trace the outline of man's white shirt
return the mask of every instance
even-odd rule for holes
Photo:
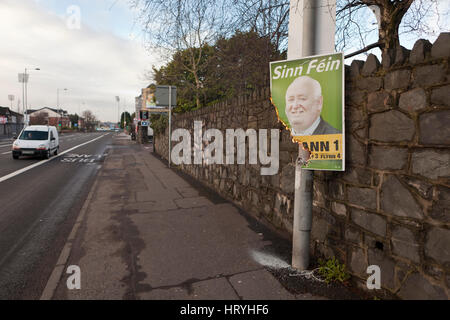
[[[304,131],[298,132],[295,131],[294,128],[291,128],[291,134],[294,136],[307,136],[312,135],[314,131],[315,131],[319,124],[321,119],[320,116],[319,116],[311,126]]]

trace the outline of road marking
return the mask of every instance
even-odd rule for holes
[[[40,161],[34,164],[16,171],[9,174],[0,178],[0,183],[16,176],[32,169],[46,163],[55,159],[73,150],[90,143],[95,141],[109,134],[105,134],[103,135],[86,142],[71,148],[62,152],[57,155],[52,157],[49,159]]]
[[[9,152],[2,153],[2,155],[11,153],[13,151],[7,151]]]
[[[4,145],[0,145],[0,147],[3,147],[12,146],[12,143]]]

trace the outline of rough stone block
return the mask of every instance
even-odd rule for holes
[[[316,180],[313,183],[313,205],[315,206],[324,208],[326,205],[326,199],[325,186],[323,182]]]
[[[388,175],[385,179],[382,186],[380,198],[380,203],[381,209],[385,212],[393,214],[397,216],[404,217],[415,218],[419,219],[423,218],[423,211],[421,207],[414,198],[409,190],[405,187],[402,184],[398,179],[398,178],[392,175]]]
[[[406,228],[398,226],[393,229],[391,241],[392,241],[393,252],[395,255],[403,257],[415,262],[418,263],[420,262],[419,249],[419,245],[415,239],[415,237],[412,231]]]
[[[400,96],[399,103],[399,108],[404,110],[408,112],[414,112],[418,111],[427,107],[427,102],[425,90],[421,88],[417,88],[404,93],[403,92]]]
[[[363,67],[361,73],[364,76],[368,76],[376,72],[378,69],[380,65],[380,63],[375,55],[371,54],[369,54]]]
[[[432,150],[422,150],[413,153],[411,161],[412,167],[412,172],[423,176],[432,179],[437,179],[441,177],[448,178],[450,175],[450,152],[446,151],[440,153]]]
[[[419,142],[422,144],[441,144],[450,145],[450,110],[440,110],[442,111],[428,112],[430,113],[421,114],[419,120],[420,133]]]
[[[403,89],[408,88],[411,75],[411,72],[408,70],[397,70],[387,74],[384,78],[384,86],[385,90],[390,91],[396,89]]]
[[[344,189],[342,184],[338,182],[332,181],[329,184],[329,193],[331,198],[333,199],[340,200],[344,200]]]
[[[356,83],[358,89],[363,90],[370,92],[376,91],[380,89],[381,88],[383,83],[383,79],[379,77],[368,77],[357,81],[357,85]]]
[[[407,49],[402,46],[400,46],[396,49],[395,56],[395,61],[394,65],[399,66],[399,65],[403,65],[408,59],[411,51]]]
[[[355,106],[362,106],[365,100],[365,95],[364,91],[359,90],[355,88],[348,88],[350,89],[346,90],[346,102],[348,105]]]
[[[434,219],[444,223],[450,223],[450,188],[443,186],[437,186],[436,189],[435,202],[433,205],[431,213],[431,217]]]
[[[426,182],[420,179],[414,178],[409,176],[403,175],[404,176],[400,176],[401,180],[405,183],[414,188],[423,198],[427,199],[431,198],[433,185]]]
[[[448,58],[450,55],[450,34],[449,32],[445,32],[440,34],[434,43],[431,50],[431,56],[434,58]]]
[[[348,199],[350,203],[356,205],[371,209],[376,209],[377,205],[377,195],[376,190],[370,188],[348,187],[347,190],[348,195]]]
[[[426,65],[417,67],[414,69],[413,76],[414,81],[413,84],[414,87],[421,87],[426,86],[437,85],[443,83],[446,79],[446,68],[444,64],[436,64],[434,65]]]
[[[344,236],[346,240],[355,243],[360,243],[361,241],[361,235],[359,231],[358,230],[347,226],[345,230],[345,234]]]
[[[410,141],[413,137],[415,132],[415,128],[414,121],[402,113],[396,110],[386,112],[372,115],[370,120],[369,137],[374,140],[386,142],[391,142]]]
[[[320,217],[316,215],[313,215],[312,223],[311,236],[311,240],[316,241],[324,242],[326,239],[329,232],[331,228],[331,226],[327,221]]]
[[[411,274],[403,284],[403,285],[398,293],[399,297],[406,300],[447,300],[448,298],[443,288],[436,285],[432,283],[422,275],[418,273],[413,273],[415,274]]]
[[[450,106],[450,85],[445,86],[433,89],[431,95],[431,104],[435,105]]]
[[[391,50],[387,51],[389,52],[382,52],[382,66],[384,69],[388,69],[390,67],[395,63],[395,51]]]
[[[372,173],[371,171],[364,168],[356,167],[350,167],[346,169],[346,173],[343,175],[343,179],[348,182],[360,184],[368,186],[372,186]]]
[[[352,250],[350,257],[350,261],[349,268],[351,272],[361,277],[366,277],[367,263],[365,253],[363,249],[359,248],[356,248]]]
[[[369,112],[374,112],[383,111],[388,109],[391,108],[392,104],[392,99],[391,95],[387,92],[383,90],[375,92],[373,92],[368,94],[368,97],[367,108]]]
[[[346,136],[346,157],[347,161],[357,164],[365,164],[366,160],[366,157],[365,146],[352,136],[348,134]]]
[[[360,60],[353,60],[350,66],[350,75],[352,78],[356,78],[356,77],[360,76],[361,69],[362,69],[364,65],[364,61]]]
[[[377,169],[384,170],[397,170],[405,168],[407,162],[408,156],[408,150],[404,148],[400,148],[379,146],[372,146],[371,151],[369,157],[369,163],[370,167]]]
[[[280,182],[281,180],[281,187],[282,191],[288,193],[292,193],[294,192],[295,182],[295,166],[291,164],[288,164],[282,168]]]
[[[450,245],[449,247],[450,239],[450,230],[436,227],[432,227],[428,232],[425,244],[425,254],[443,265],[450,262]]]
[[[420,63],[424,61],[431,50],[432,45],[428,40],[420,39],[421,40],[417,40],[413,47],[409,57],[409,62],[412,64],[416,64]]]
[[[332,205],[332,209],[337,215],[345,217],[347,212],[346,206],[344,204],[336,202],[333,202]]]
[[[352,220],[354,223],[371,232],[379,235],[385,237],[386,233],[386,220],[382,216],[357,209],[352,209]]]

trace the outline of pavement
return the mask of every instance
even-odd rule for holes
[[[313,300],[323,298],[309,294],[294,295],[288,292],[268,270],[268,265],[280,266],[287,263],[277,252],[284,241],[233,205],[171,168],[151,152],[151,148],[137,144],[123,134],[114,137],[104,163],[99,172],[45,289],[41,299],[83,299],[180,300]],[[72,275],[67,273],[69,266],[79,266],[81,278],[81,289],[68,289],[67,282]]]

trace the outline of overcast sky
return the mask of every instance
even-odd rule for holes
[[[67,91],[60,90],[60,107],[72,113],[80,113],[84,110],[91,110],[101,121],[118,121],[118,106],[114,96],[119,96],[121,111],[134,112],[134,98],[140,94],[140,89],[147,86],[150,82],[144,78],[145,71],[150,70],[152,65],[160,66],[163,62],[156,56],[151,56],[143,47],[143,38],[140,25],[135,23],[136,13],[131,10],[127,0],[0,0],[0,106],[11,106],[7,95],[14,94],[13,110],[18,111],[18,99],[22,100],[22,88],[17,75],[26,68],[31,70],[38,67],[41,71],[30,71],[30,79],[28,87],[28,106],[33,109],[44,107],[57,107],[57,89],[67,88]],[[403,34],[401,43],[410,50],[418,36]],[[439,12],[449,14],[450,0],[439,0]],[[449,29],[448,15],[441,15],[440,25],[444,24]],[[370,12],[366,23],[373,24],[375,20]],[[428,21],[430,25],[435,25],[436,16]],[[433,42],[436,36],[429,36],[428,39]],[[78,29],[77,9],[80,13]],[[372,53],[380,53],[373,49]]]
[[[161,63],[157,57],[152,57],[142,46],[141,26],[134,24],[135,13],[127,6],[127,0],[0,0],[0,106],[11,106],[7,95],[14,94],[13,110],[17,111],[18,99],[22,100],[22,87],[18,80],[18,73],[40,67],[41,71],[30,71],[30,78],[28,86],[28,108],[57,107],[57,89],[67,88],[67,91],[60,90],[60,107],[72,113],[78,113],[88,109],[94,112],[101,121],[117,121],[118,107],[114,97],[119,95],[121,111],[134,111],[134,98],[140,94],[140,89],[151,83],[143,77],[145,70]],[[79,8],[81,29],[77,28],[77,12]]]

